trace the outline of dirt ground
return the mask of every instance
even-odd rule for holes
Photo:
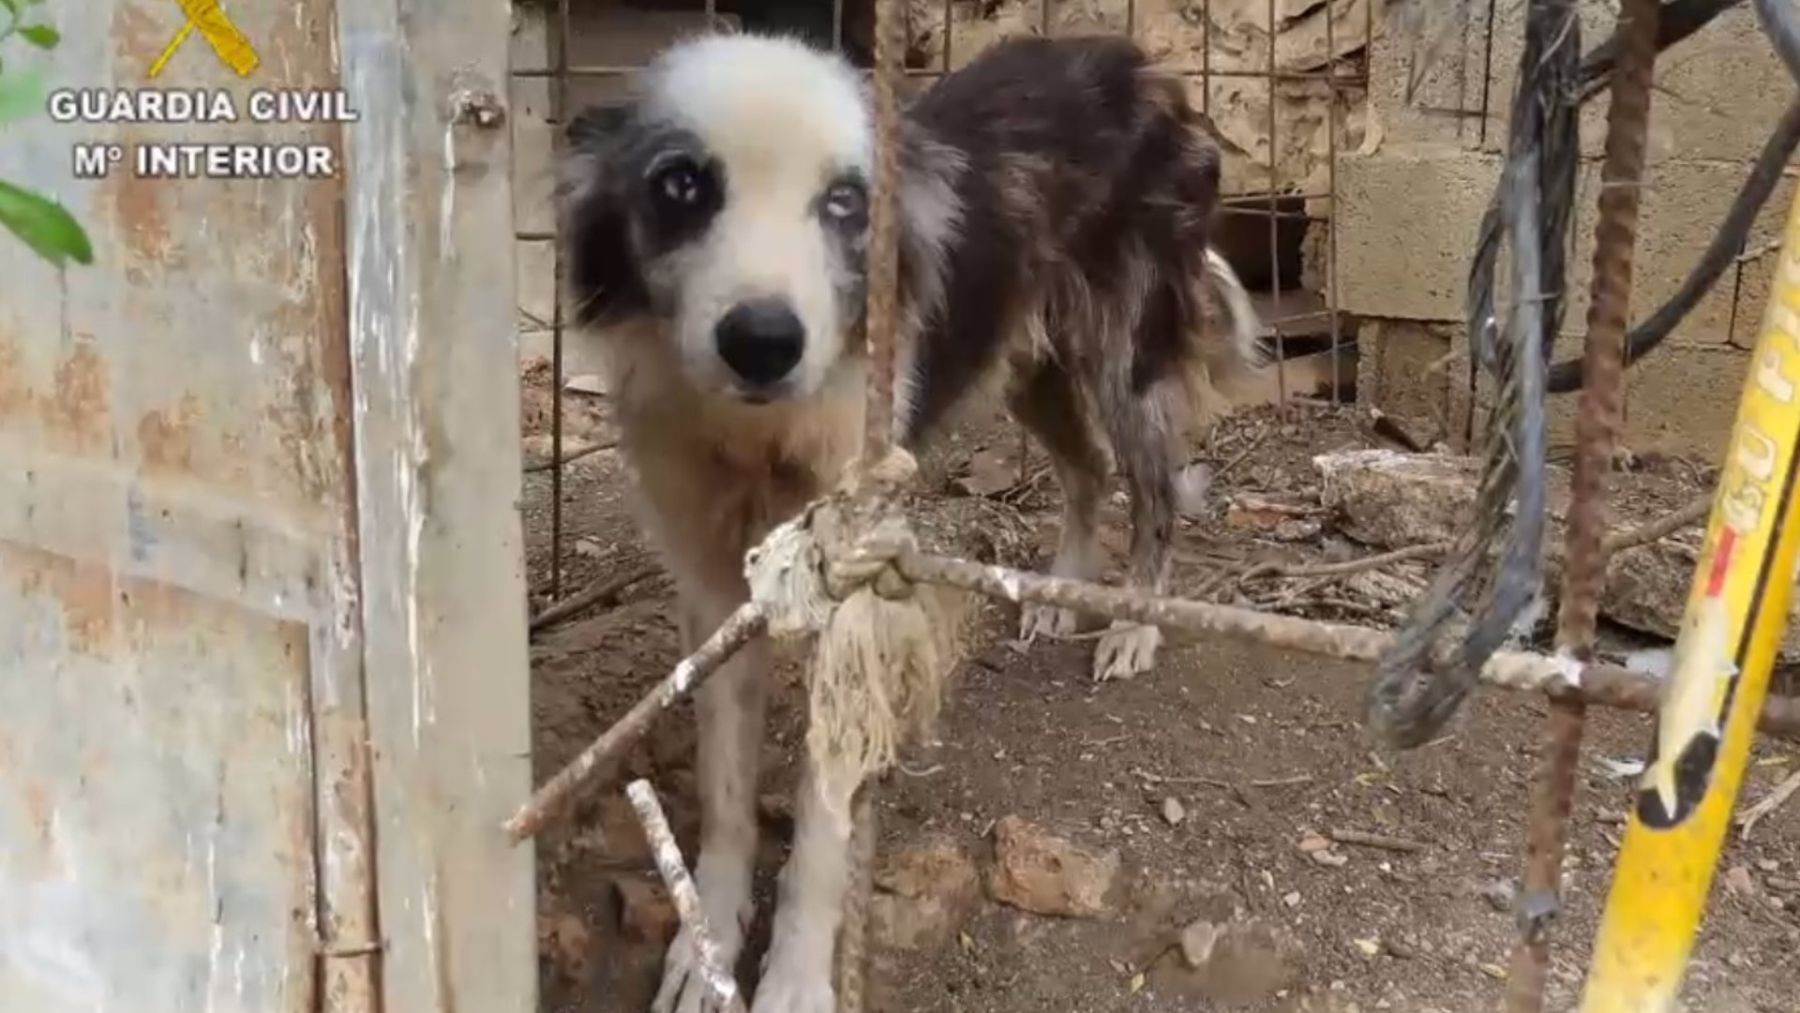
[[[1165,647],[1155,674],[1098,686],[1087,675],[1092,642],[1011,644],[1013,614],[990,607],[977,651],[960,669],[933,741],[915,745],[879,795],[882,916],[873,932],[872,1011],[1337,1010],[1470,1011],[1498,1009],[1514,932],[1509,896],[1523,865],[1527,796],[1547,708],[1537,696],[1482,692],[1438,741],[1404,754],[1378,752],[1359,723],[1368,669],[1221,639]],[[567,466],[562,483],[563,597],[598,581],[631,582],[593,607],[533,635],[535,766],[541,781],[626,710],[677,659],[670,593],[626,513],[627,472],[610,442],[603,395],[569,393],[564,434],[574,448],[600,448]],[[1300,561],[1364,556],[1317,514],[1314,453],[1383,444],[1362,409],[1307,405],[1282,418],[1262,407],[1227,421],[1206,451],[1217,474],[1205,513],[1183,524],[1175,591],[1322,618],[1394,626],[1405,600],[1380,591],[1420,586],[1427,565],[1406,563],[1380,580],[1220,580],[1260,560]],[[673,920],[620,789],[627,773],[654,778],[691,861],[694,837],[691,712],[665,719],[648,744],[539,843],[542,1010],[614,1013],[646,1009]],[[1692,1010],[1793,1011],[1800,965],[1800,798],[1730,843],[1683,997]],[[1569,850],[1563,918],[1557,923],[1548,1008],[1572,1008],[1623,825],[1630,781],[1610,764],[1639,757],[1650,736],[1646,718],[1603,711],[1592,715]],[[998,826],[1018,826],[1012,816],[1117,870],[1093,915],[1051,918],[993,900],[991,883],[970,893],[944,884],[991,879]],[[947,495],[978,496],[1034,533],[1045,556],[1055,535],[1056,490],[1035,450],[1021,463],[1017,432],[993,419],[974,419],[942,446]],[[759,917],[739,980],[753,982],[787,830],[785,794],[799,737],[798,689],[784,686],[767,750]],[[1704,468],[1649,461],[1623,480],[1628,506],[1651,516],[1692,496]],[[526,474],[526,515],[534,609],[550,601],[551,479],[547,469]],[[1743,798],[1755,801],[1800,766],[1800,746],[1763,740]],[[527,372],[527,460],[540,468],[548,454],[546,370]],[[1115,498],[1106,535],[1116,563],[1127,535]],[[1383,837],[1381,848],[1332,841],[1347,831]],[[1642,645],[1613,635],[1616,651]]]

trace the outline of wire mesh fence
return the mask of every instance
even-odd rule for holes
[[[1338,163],[1345,145],[1347,98],[1367,94],[1374,26],[1374,4],[1337,0],[1321,7],[1323,51],[1283,52],[1283,26],[1289,18],[1274,0],[1233,5],[1238,13],[1260,7],[1261,23],[1223,38],[1213,0],[1156,16],[1179,19],[1191,56],[1171,56],[1167,30],[1145,39],[1148,16],[1139,0],[1098,11],[1090,0],[1028,0],[1005,25],[988,18],[996,5],[956,0],[926,0],[912,5],[906,73],[910,87],[922,88],[955,69],[995,38],[1022,33],[1045,35],[1122,32],[1143,44],[1164,70],[1188,81],[1195,103],[1209,124],[1226,99],[1241,107],[1262,100],[1261,138],[1252,139],[1236,174],[1228,172],[1218,216],[1217,243],[1253,295],[1273,364],[1276,400],[1285,403],[1296,394],[1292,364],[1302,356],[1323,365],[1323,380],[1314,368],[1311,395],[1342,403],[1355,397],[1346,362],[1355,350],[1354,324],[1338,306],[1337,247],[1330,221],[1337,206]],[[551,214],[533,214],[514,239],[548,248],[532,269],[548,271],[548,304],[540,315],[527,314],[528,325],[547,332],[549,350],[547,487],[549,544],[533,568],[533,587],[552,603],[568,597],[571,543],[566,491],[569,463],[593,448],[569,450],[567,436],[568,326],[563,305],[561,252]],[[514,82],[542,82],[552,162],[562,155],[561,126],[581,103],[577,93],[603,81],[619,89],[656,54],[653,43],[626,58],[587,63],[573,56],[590,8],[573,0],[547,0],[533,9],[544,30],[543,61],[515,59]],[[865,68],[870,64],[871,0],[818,0],[785,24]],[[763,29],[752,11],[721,10],[716,0],[688,12],[700,27]],[[1291,135],[1310,128],[1314,134],[1299,141],[1303,151],[1323,135],[1322,173],[1292,167]],[[1316,109],[1322,92],[1325,125],[1303,122]]]

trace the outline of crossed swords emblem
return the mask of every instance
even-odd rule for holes
[[[163,50],[151,67],[148,76],[153,79],[159,75],[176,52],[191,35],[198,32],[222,62],[242,77],[248,76],[260,63],[260,59],[249,39],[233,22],[217,0],[175,0],[187,16],[185,23]]]

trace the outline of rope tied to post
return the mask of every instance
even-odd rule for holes
[[[917,551],[917,541],[902,507],[901,492],[916,472],[917,464],[906,450],[891,449],[871,467],[858,469],[847,484],[774,529],[747,557],[745,571],[752,603],[766,616],[768,636],[779,641],[816,638],[805,672],[809,711],[807,748],[828,808],[848,821],[852,796],[864,781],[892,766],[907,735],[926,730],[937,717],[965,611],[962,590],[914,583],[902,574],[898,560]]]

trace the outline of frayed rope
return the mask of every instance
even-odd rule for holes
[[[893,492],[916,468],[905,451],[893,451],[881,467],[774,529],[745,559],[751,599],[767,615],[769,635],[779,640],[818,636],[806,674],[809,701],[808,752],[825,801],[834,814],[848,821],[851,798],[865,779],[891,767],[908,735],[925,732],[937,716],[948,671],[953,666],[967,592],[932,586],[916,586],[901,576],[893,562],[917,545]]]

